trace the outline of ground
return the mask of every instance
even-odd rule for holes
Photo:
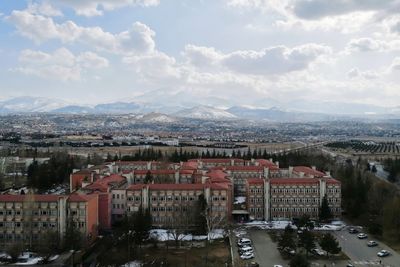
[[[165,243],[158,244],[157,249],[153,246],[146,248],[137,249],[137,252],[130,251],[131,255],[135,252],[135,259],[138,259],[147,264],[149,264],[144,266],[159,266],[182,267],[193,267],[202,266],[213,267],[230,266],[231,258],[230,259],[229,244],[223,240],[215,240],[207,247],[186,249],[182,247],[178,249],[175,249],[174,242],[170,242],[168,248],[164,246]],[[105,266],[109,265],[118,266],[127,262],[128,256],[127,248],[121,247],[114,247],[110,252],[103,255],[99,258],[100,266]],[[169,265],[161,265],[161,262],[167,262]],[[132,256],[130,260],[134,260]]]
[[[272,238],[277,232],[277,230],[262,230],[252,228],[254,229],[246,229],[247,235],[252,241],[255,254],[255,258],[251,260],[241,260],[240,261],[236,244],[236,238],[234,237],[232,238],[234,259],[237,267],[245,267],[251,261],[255,261],[260,264],[260,267],[268,267],[276,265],[288,266],[289,262],[289,258],[284,258],[280,253],[277,248],[277,244]],[[312,266],[333,266],[332,264],[337,267],[345,267],[349,261],[343,259],[343,257],[326,259],[322,258],[314,258],[310,256],[310,259]]]
[[[391,248],[381,242],[377,239],[378,245],[377,247],[367,247],[366,243],[370,238],[362,240],[358,239],[356,234],[352,234],[348,233],[347,229],[342,229],[344,230],[334,232],[335,237],[339,242],[342,248],[353,262],[355,266],[375,266],[396,267],[400,266],[400,254]],[[379,258],[376,253],[383,249],[387,250],[391,252],[390,256],[383,258]],[[382,265],[379,265],[379,261],[381,261]]]

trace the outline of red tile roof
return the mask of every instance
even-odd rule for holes
[[[140,184],[132,185],[127,189],[132,190],[140,190],[148,186],[150,191],[151,190],[204,190],[205,188],[209,188],[217,190],[228,190],[230,185],[226,184],[204,184],[198,183],[196,184]]]
[[[312,168],[305,166],[295,166],[292,171],[299,172],[297,173],[302,172],[306,175],[312,175],[316,177],[322,177],[326,176],[326,174],[317,170],[313,170]]]
[[[228,166],[227,165],[226,170],[235,171],[246,171],[244,172],[252,171],[263,172],[264,168],[261,166]]]
[[[57,202],[57,200],[63,197],[59,195],[0,195],[0,202],[21,202],[28,201],[31,199],[36,202]]]
[[[333,178],[327,178],[326,181],[327,183],[332,184],[341,184],[341,182]]]
[[[153,175],[168,175],[175,174],[175,170],[167,169],[161,169],[159,170],[136,170],[135,169],[134,174],[143,175],[147,174],[148,171]]]
[[[247,181],[248,184],[264,184],[264,179],[258,178],[248,178]]]
[[[89,195],[77,194],[72,194],[68,197],[68,201],[71,202],[86,202],[92,199],[97,197],[97,195],[92,195],[94,194]]]

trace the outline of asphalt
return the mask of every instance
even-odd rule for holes
[[[400,255],[395,251],[388,246],[378,241],[378,246],[374,247],[368,247],[367,242],[372,239],[369,238],[361,240],[357,238],[357,234],[352,234],[348,233],[347,229],[344,229],[340,231],[335,231],[334,234],[339,242],[342,249],[348,256],[352,260],[353,265],[358,266],[375,266],[396,267],[400,267]],[[392,254],[388,256],[383,258],[378,258],[377,253],[383,249],[387,250]]]

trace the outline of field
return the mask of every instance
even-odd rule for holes
[[[182,247],[177,250],[172,242],[167,249],[164,244],[160,244],[156,247],[143,248],[135,252],[135,258],[140,260],[145,263],[145,266],[189,267],[204,266],[212,267],[231,266],[231,261],[229,245],[226,241],[222,240],[215,241],[207,247],[195,248],[186,248]],[[116,263],[121,264],[125,263],[128,256],[126,248],[114,247],[112,249],[99,257],[100,262],[100,266],[115,266]]]
[[[336,142],[332,142],[325,145],[327,147],[333,150],[338,151],[350,153],[363,154],[367,154],[390,155],[400,155],[400,143],[392,142],[379,142],[371,141],[349,140],[351,141]]]

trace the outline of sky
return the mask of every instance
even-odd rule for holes
[[[69,103],[90,104],[124,101],[163,103],[181,103],[205,104],[221,107],[240,105],[255,107],[288,106],[303,102],[308,104],[328,102],[355,104],[369,104],[387,107],[400,106],[400,0],[161,0],[39,0],[23,1],[5,0],[0,2],[0,99],[22,96],[34,96],[61,99]]]

